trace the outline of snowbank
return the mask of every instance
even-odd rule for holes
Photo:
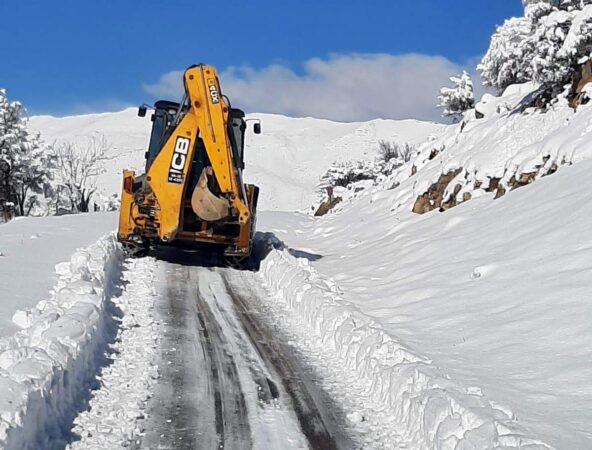
[[[82,412],[74,421],[73,432],[81,437],[71,445],[68,449],[110,449],[125,448],[138,439],[143,431],[143,420],[146,416],[146,407],[158,377],[158,367],[156,363],[157,350],[163,330],[154,317],[154,312],[156,292],[154,286],[156,263],[151,257],[126,261],[123,279],[127,283],[125,291],[117,298],[113,299],[113,303],[122,312],[122,319],[114,344],[110,346],[110,359],[114,362],[103,369],[100,376],[101,387],[92,393],[88,410]]]
[[[591,104],[580,106],[575,113],[563,99],[550,106],[546,112],[531,106],[538,87],[531,83],[509,86],[502,96],[496,97],[486,94],[476,108],[485,118],[476,119],[475,110],[468,112],[464,123],[448,127],[445,132],[421,146],[419,154],[394,174],[384,185],[384,190],[397,186],[395,192],[389,194],[394,211],[411,210],[421,213],[442,207],[447,209],[463,202],[486,195],[499,197],[518,187],[524,186],[553,173],[568,165],[592,158],[592,141],[588,138],[592,127],[592,108]]]
[[[114,230],[117,225],[117,213],[92,213],[52,217],[32,217],[18,218],[0,226],[0,339],[12,335],[20,329],[12,321],[12,316],[17,309],[33,308],[39,301],[47,298],[49,291],[55,286],[59,275],[53,270],[56,264],[69,260],[72,254],[79,248],[84,248],[93,244],[102,236]]]
[[[111,298],[118,294],[122,256],[114,236],[109,234],[87,249],[76,251],[68,263],[60,263],[56,267],[59,280],[50,300],[39,302],[35,308],[15,313],[15,320],[23,329],[11,337],[0,340],[0,447],[7,449],[33,449],[64,445],[68,441],[72,420],[85,405],[88,388],[93,381],[108,343],[112,340],[114,327]]]
[[[384,331],[381,326],[344,299],[337,285],[329,279],[322,277],[308,262],[306,258],[294,258],[289,250],[275,250],[263,261],[260,274],[267,287],[274,293],[277,301],[299,318],[305,327],[299,331],[303,339],[314,339],[319,350],[328,348],[337,354],[343,363],[344,377],[353,374],[365,388],[363,393],[365,400],[357,399],[365,404],[369,419],[379,411],[388,417],[390,428],[413,444],[413,448],[422,449],[500,448],[544,449],[551,448],[541,442],[527,437],[516,426],[513,414],[486,400],[477,388],[461,389],[431,361],[410,350]],[[389,448],[388,442],[384,441],[379,446]]]

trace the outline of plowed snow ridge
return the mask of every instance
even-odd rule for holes
[[[327,376],[340,381],[334,384],[353,405],[350,419],[361,428],[369,429],[367,445],[371,448],[398,448],[402,443],[417,449],[439,449],[474,448],[542,450],[552,448],[543,442],[526,436],[513,425],[513,413],[487,401],[478,392],[462,389],[429,360],[413,353],[390,336],[375,322],[341,297],[339,288],[332,280],[322,277],[305,259],[293,257],[287,249],[272,251],[262,264],[261,273],[262,280],[275,295],[278,302],[276,314],[282,315],[282,311],[289,311],[292,332],[300,338],[296,343],[313,356],[320,368],[330,366]],[[397,442],[397,436],[403,436],[405,443]]]
[[[50,300],[40,302],[34,309],[19,313],[18,322],[25,328],[9,339],[0,341],[0,448],[21,450],[26,449],[53,448],[65,445],[71,438],[70,430],[73,418],[87,405],[89,388],[94,382],[98,370],[103,363],[103,354],[114,336],[115,324],[110,310],[111,300],[118,292],[122,256],[112,234],[86,249],[77,251],[68,263],[59,264],[56,269],[60,277]]]
[[[122,295],[113,301],[122,313],[121,323],[116,341],[111,347],[113,364],[106,366],[99,377],[101,387],[92,393],[89,409],[81,413],[74,421],[75,426],[73,432],[82,438],[69,446],[70,449],[113,449],[126,447],[142,434],[141,421],[145,416],[146,404],[152,393],[152,389],[158,377],[158,368],[155,362],[161,333],[160,324],[154,320],[154,299],[156,295],[153,285],[156,262],[151,258],[126,261],[123,276],[126,287]]]

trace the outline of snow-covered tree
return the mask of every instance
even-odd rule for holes
[[[450,77],[450,81],[454,84],[452,88],[446,87],[441,88],[439,97],[438,98],[439,102],[438,106],[444,108],[443,116],[448,117],[453,117],[456,122],[461,118],[463,113],[475,107],[473,86],[473,82],[468,72],[464,71],[458,76]]]
[[[70,142],[65,142],[54,147],[54,152],[57,162],[57,168],[54,202],[56,210],[67,210],[71,212],[88,212],[90,201],[97,188],[96,183],[97,176],[105,171],[102,164],[106,157],[106,152],[109,147],[107,139],[102,135],[90,136],[85,147],[81,148]]]
[[[23,108],[19,102],[8,102],[5,90],[0,89],[0,207],[4,209],[9,207],[15,209],[17,215],[27,215],[38,203],[36,194],[42,194],[48,189],[53,165],[53,159],[47,147],[41,143],[39,136],[29,132],[22,116]]]
[[[492,37],[489,49],[478,68],[485,83],[501,91],[511,84],[532,81],[548,86],[555,92],[560,92],[566,84],[571,83],[580,65],[592,58],[592,0],[523,0],[525,11],[523,17],[508,19],[496,32]]]
[[[532,34],[532,25],[525,17],[508,19],[503,26],[499,27],[491,39],[490,48],[478,66],[483,82],[500,90],[504,89],[511,84],[527,82],[532,79],[532,70],[526,56],[533,53],[528,40]]]

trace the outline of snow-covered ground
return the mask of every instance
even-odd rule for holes
[[[423,146],[421,154],[380,185],[365,190],[335,214],[318,219],[292,214],[262,214],[259,228],[273,232],[292,249],[273,253],[263,264],[264,277],[286,307],[307,326],[302,333],[316,340],[320,352],[329,342],[344,359],[346,372],[354,370],[366,383],[369,410],[386,407],[395,426],[409,439],[413,448],[453,448],[461,442],[471,448],[517,447],[536,442],[560,449],[584,449],[592,447],[592,383],[592,341],[590,291],[592,287],[592,242],[588,233],[592,225],[592,142],[588,138],[592,125],[592,107],[581,107],[576,113],[560,104],[545,114],[532,110],[523,115],[510,111],[528,92],[528,86],[514,87],[503,98],[486,100],[493,106],[483,120],[472,119],[465,125],[451,126],[442,137]],[[473,195],[467,200],[458,189],[459,205],[443,213],[412,214],[415,201],[444,174],[459,168],[463,168],[444,190],[444,203],[457,185]],[[496,176],[507,191],[501,198],[474,185],[476,179],[485,183]],[[511,178],[537,171],[530,185],[512,191]],[[556,175],[544,177],[553,162],[558,168]],[[436,157],[428,158],[435,147],[441,150]]]
[[[2,300],[0,309],[0,390],[6,401],[0,408],[0,440],[8,448],[23,448],[69,441],[67,430],[58,429],[71,422],[88,400],[80,393],[88,390],[101,359],[98,355],[106,351],[112,340],[142,340],[144,329],[113,328],[112,322],[119,320],[108,309],[118,306],[124,314],[134,314],[125,294],[120,297],[109,284],[118,282],[121,264],[110,239],[86,250],[76,250],[90,245],[116,228],[117,213],[98,213],[72,216],[19,219],[0,226],[0,265],[2,277]],[[385,139],[418,143],[443,130],[444,126],[413,121],[398,122],[378,120],[366,123],[338,123],[310,118],[294,119],[269,115],[258,115],[264,123],[265,135],[250,137],[249,152],[251,156],[250,179],[260,184],[264,192],[263,208],[283,210],[308,209],[316,200],[319,177],[332,162],[360,158],[372,158],[377,152],[379,139]],[[36,117],[31,120],[32,128],[40,130],[47,141],[74,141],[84,146],[89,136],[104,134],[111,145],[98,184],[104,195],[119,191],[121,169],[128,166],[141,172],[150,123],[137,118],[133,109],[119,113],[90,115],[64,118]],[[101,375],[104,384],[119,383],[121,368],[128,369],[126,355],[137,356],[133,349],[115,346],[118,362]],[[96,391],[93,411],[112,410],[114,394],[107,389]],[[77,417],[74,433],[80,433],[92,445],[98,441],[83,433],[94,416],[83,414]],[[134,402],[146,396],[145,390],[132,388],[128,393]],[[120,419],[134,421],[136,410],[123,408]],[[119,429],[124,437],[136,432],[133,423],[128,427],[123,426]],[[58,401],[52,386],[63,385],[64,398]],[[143,284],[145,279],[129,279],[130,291]],[[70,385],[68,379],[75,379],[75,385]]]
[[[446,126],[413,122],[376,121],[354,124],[263,115],[264,135],[249,137],[249,178],[262,186],[264,211],[259,215],[259,238],[276,246],[262,263],[259,280],[270,296],[257,299],[261,308],[293,338],[293,343],[318,369],[323,381],[349,412],[348,419],[365,437],[368,448],[458,449],[471,448],[586,449],[592,447],[592,339],[590,306],[592,243],[588,232],[592,225],[592,144],[587,137],[592,129],[592,106],[582,106],[576,113],[560,101],[544,113],[526,105],[534,86],[528,84],[509,88],[501,98],[486,96],[477,109],[486,116],[479,120],[472,112],[462,124]],[[318,180],[332,162],[375,157],[378,139],[421,142],[417,155],[386,178],[365,184],[328,216],[316,219],[305,213],[315,201]],[[78,140],[92,132],[103,132],[116,148],[101,179],[106,193],[119,190],[119,170],[125,165],[139,170],[148,130],[132,109],[118,113],[58,119],[38,117],[31,122],[47,136]],[[27,353],[18,349],[46,331],[35,320],[44,310],[36,307],[31,314],[19,313],[16,320],[27,327],[17,339],[8,340],[11,353],[0,353],[0,381],[22,391],[21,402],[47,385],[37,381],[22,386],[15,376]],[[25,423],[22,409],[0,403],[3,430]],[[10,260],[15,242],[29,242],[36,231],[28,231],[1,247],[0,265]],[[88,275],[75,257],[69,272],[59,265],[57,271],[71,283]],[[81,218],[42,218],[55,229],[61,219],[80,231],[91,226]],[[92,331],[77,351],[107,341]],[[108,391],[97,391],[97,410],[113,402]],[[149,297],[146,280],[132,277],[129,281]],[[47,312],[63,307],[58,287]],[[84,413],[77,421],[82,434],[93,416]],[[18,258],[32,259],[36,246],[29,246]],[[68,259],[66,254],[46,263],[48,275],[56,262]],[[2,240],[5,231],[26,221],[0,226]],[[117,304],[119,296],[102,297],[107,304]],[[34,306],[38,294],[24,301],[23,306]],[[113,216],[89,215],[110,223]],[[130,392],[144,401],[145,390]],[[99,280],[97,262],[90,273]],[[133,423],[120,430],[122,435],[133,429]]]
[[[17,309],[33,308],[39,301],[48,299],[50,290],[56,283],[59,275],[53,270],[56,264],[69,260],[76,249],[86,247],[94,243],[102,236],[113,231],[117,227],[117,213],[102,213],[100,214],[82,214],[74,216],[47,217],[41,218],[19,218],[0,226],[0,305],[0,339],[14,333],[18,328],[12,321],[12,316]]]
[[[61,263],[56,267],[59,278],[50,298],[41,301],[34,307],[18,315],[18,322],[23,329],[11,336],[0,340],[0,448],[17,449],[60,448],[70,440],[72,421],[79,411],[86,407],[91,386],[95,386],[99,368],[105,364],[105,353],[115,337],[117,313],[114,309],[112,299],[120,294],[122,253],[113,236],[109,235],[87,248],[75,252],[67,262]]]

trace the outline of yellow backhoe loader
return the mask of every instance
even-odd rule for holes
[[[244,168],[244,138],[247,125],[244,112],[232,107],[228,98],[222,95],[216,70],[212,66],[201,64],[187,68],[183,76],[185,95],[181,103],[157,101],[154,106],[152,131],[146,158],[146,173],[139,176],[128,170],[124,171],[118,234],[118,240],[129,248],[144,252],[157,245],[171,245],[188,248],[195,246],[203,250],[222,253],[232,265],[240,266],[246,263],[251,251],[256,219],[256,209],[259,189],[255,185],[243,183],[242,173]],[[139,108],[138,116],[145,117],[148,107],[144,105]],[[258,135],[261,131],[260,122],[255,121],[253,132]]]

